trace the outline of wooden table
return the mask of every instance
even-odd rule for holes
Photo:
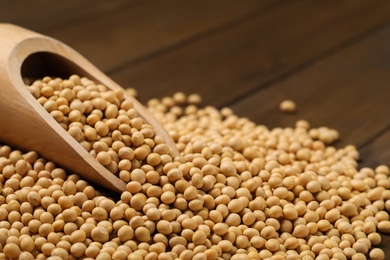
[[[374,167],[380,164],[390,164],[390,2],[385,0],[371,1],[358,0],[300,1],[274,1],[266,0],[224,1],[220,0],[206,1],[153,1],[131,0],[100,1],[92,0],[72,0],[57,2],[47,0],[33,1],[9,1],[1,0],[0,20],[20,25],[56,38],[72,46],[124,87],[135,87],[139,93],[138,99],[143,102],[154,97],[160,98],[181,91],[187,93],[198,93],[203,96],[204,104],[219,107],[229,106],[238,114],[270,127],[282,127],[293,126],[298,119],[307,119],[313,127],[326,126],[339,130],[342,139],[334,146],[342,147],[348,144],[356,144],[361,154],[360,167],[367,166]],[[285,99],[292,99],[297,103],[298,111],[292,115],[285,115],[278,110],[279,103]],[[385,236],[381,245],[390,260],[390,248],[385,245],[390,242],[390,236]]]

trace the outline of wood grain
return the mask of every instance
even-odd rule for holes
[[[204,97],[205,103],[220,106],[226,105],[233,100],[287,73],[292,73],[296,69],[309,64],[314,60],[322,57],[332,50],[350,41],[390,19],[390,2],[347,1],[332,1],[320,2],[300,1],[289,1],[282,5],[269,8],[266,13],[256,16],[249,20],[183,47],[132,66],[127,66],[122,70],[110,73],[113,78],[123,86],[133,86],[139,90],[139,99],[144,102],[153,97],[161,97],[179,90],[189,93],[198,92]]]
[[[208,36],[221,27],[227,26],[258,10],[262,10],[271,4],[275,5],[280,1],[263,1],[251,0],[245,1],[245,4],[235,1],[225,1],[221,0],[211,1],[170,1],[157,1],[147,2],[142,5],[110,15],[102,16],[98,19],[88,20],[75,26],[52,32],[48,34],[68,44],[80,52],[101,69],[107,72],[114,72],[117,68],[128,67],[127,63],[135,60],[144,58],[162,50],[175,49],[179,45],[191,41],[195,38]],[[95,33],[98,27],[99,33]]]
[[[361,146],[360,151],[360,160],[361,166],[374,167],[379,166],[377,165],[384,164],[390,166],[390,151],[389,147],[390,141],[390,125],[387,128],[377,135],[370,140],[366,140],[368,142]]]
[[[59,30],[60,28],[67,27],[77,24],[85,20],[92,20],[97,17],[103,17],[109,14],[116,13],[121,10],[126,9],[140,2],[139,0],[117,0],[113,1],[95,0],[76,0],[58,1],[54,2],[49,0],[38,0],[34,1],[24,0],[12,1],[0,0],[0,15],[2,23],[10,23],[25,27],[31,30],[36,30],[42,33]]]
[[[353,144],[359,146],[371,139],[390,124],[388,100],[390,99],[390,89],[388,85],[390,78],[389,68],[390,69],[388,45],[390,41],[390,27],[386,26],[381,30],[343,50],[319,61],[308,68],[264,89],[255,92],[231,106],[240,116],[247,116],[256,122],[272,127],[293,125],[297,119],[307,119],[314,126],[327,126],[339,129],[341,136],[338,146]],[[278,111],[278,104],[285,99],[292,99],[297,103],[298,109],[297,113],[293,115],[285,115]]]

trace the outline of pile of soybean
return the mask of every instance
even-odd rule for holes
[[[193,259],[197,260],[226,259],[301,259],[336,260],[385,259],[384,252],[376,247],[381,241],[380,232],[389,233],[390,188],[389,167],[382,165],[375,168],[358,168],[357,161],[359,154],[353,145],[338,150],[330,144],[339,138],[337,131],[324,127],[311,129],[307,121],[298,121],[294,128],[268,128],[237,116],[228,107],[220,110],[210,106],[199,107],[200,97],[196,95],[185,96],[182,92],[159,100],[149,100],[147,109],[158,118],[176,143],[180,156],[172,157],[163,139],[155,134],[152,128],[142,120],[121,91],[112,91],[87,79],[73,75],[68,79],[46,77],[29,85],[29,90],[62,127],[70,134],[103,165],[127,183],[126,190],[117,201],[95,189],[79,176],[67,173],[53,163],[42,158],[34,151],[23,153],[6,145],[0,147],[1,192],[0,197],[0,258],[21,259],[139,259],[154,260]]]

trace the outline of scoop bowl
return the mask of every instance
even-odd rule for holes
[[[34,150],[47,159],[68,170],[79,175],[92,182],[116,192],[123,192],[127,185],[103,166],[56,122],[51,116],[39,103],[28,90],[23,81],[23,77],[30,77],[41,78],[45,76],[68,77],[73,74],[84,76],[113,90],[122,88],[81,55],[70,47],[56,39],[10,24],[0,24],[0,142],[4,143],[25,151]],[[162,136],[171,150],[173,156],[178,154],[175,144],[169,135],[156,119],[134,98],[125,94],[125,99],[131,99],[137,112],[147,123],[151,125],[156,134]]]

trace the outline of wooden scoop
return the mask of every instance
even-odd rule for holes
[[[11,24],[0,24],[0,141],[22,150],[34,150],[47,159],[56,163],[60,166],[112,191],[121,192],[125,190],[126,184],[100,164],[74,139],[65,131],[37,101],[29,91],[23,81],[23,77],[43,78],[45,76],[52,76],[66,78],[73,74],[87,77],[112,89],[122,88],[94,66],[77,52],[68,46],[54,39]],[[178,154],[175,144],[168,134],[155,118],[147,112],[143,106],[131,96],[126,95],[126,99],[131,99],[137,112],[148,123],[152,126],[156,134],[163,137],[170,148],[173,156]]]

